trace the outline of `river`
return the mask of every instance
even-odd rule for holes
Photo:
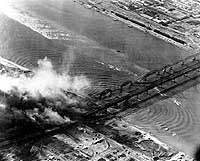
[[[69,41],[50,40],[35,32],[23,25],[9,18],[3,14],[0,15],[0,29],[1,33],[0,42],[0,53],[3,57],[29,68],[33,68],[37,66],[38,59],[42,59],[46,56],[50,59],[57,70],[68,71],[73,74],[85,74],[92,82],[93,91],[108,87],[114,86],[128,79],[133,80],[150,70],[159,68],[166,64],[173,63],[188,56],[192,53],[182,49],[174,45],[159,39],[149,34],[134,28],[128,28],[128,26],[118,21],[114,21],[110,18],[102,14],[86,8],[70,0],[62,0],[58,1],[52,0],[17,0],[17,6],[21,7],[22,9],[50,22],[62,30],[71,31],[77,34],[87,37],[94,45],[81,45],[76,41],[69,42]],[[165,142],[189,154],[193,154],[194,149],[200,142],[199,131],[200,133],[199,118],[200,114],[199,105],[199,98],[200,92],[198,86],[176,95],[171,98],[157,103],[139,111],[133,115],[127,116],[127,120],[132,124],[136,124],[151,132]]]

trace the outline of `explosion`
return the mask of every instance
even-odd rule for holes
[[[71,95],[67,95],[65,91],[69,91],[73,93],[84,95],[85,93],[85,89],[89,87],[90,83],[88,79],[84,76],[78,76],[72,77],[66,73],[57,73],[54,69],[52,64],[50,60],[46,58],[43,59],[38,61],[38,68],[34,69],[32,76],[28,77],[24,74],[20,74],[19,76],[15,77],[11,76],[6,73],[0,75],[0,91],[2,91],[1,101],[1,105],[0,107],[1,111],[11,110],[14,111],[26,111],[26,113],[33,121],[37,122],[42,120],[47,122],[57,124],[64,123],[71,120],[57,111],[67,108],[71,105],[81,101]]]

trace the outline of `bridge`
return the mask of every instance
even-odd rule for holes
[[[125,82],[118,87],[114,89],[106,89],[100,93],[92,97],[93,102],[97,103],[99,107],[92,107],[92,110],[85,114],[84,118],[93,118],[96,122],[95,118],[100,118],[105,119],[105,117],[112,115],[114,116],[125,111],[124,115],[131,113],[131,109],[133,109],[141,104],[158,96],[167,97],[166,92],[173,90],[180,86],[197,79],[200,75],[200,53],[193,55],[188,57],[173,64],[167,65],[160,69],[151,71],[134,82],[130,80]],[[199,83],[196,80],[195,83]]]
[[[88,112],[82,114],[80,120],[76,120],[71,123],[67,123],[65,124],[52,127],[38,131],[34,134],[32,133],[23,137],[15,138],[17,137],[13,136],[9,140],[5,139],[1,140],[1,144],[0,147],[8,147],[11,143],[23,142],[33,140],[37,138],[55,134],[69,127],[78,125],[79,124],[92,125],[92,126],[114,117],[127,115],[133,112],[135,108],[139,108],[139,105],[145,102],[153,99],[160,96],[163,97],[167,97],[166,93],[171,90],[177,89],[179,87],[192,81],[199,83],[195,80],[200,76],[200,53],[193,55],[188,57],[173,64],[167,65],[160,69],[152,71],[146,74],[135,81],[128,80],[123,83],[117,87],[112,89],[106,89],[99,93],[91,96],[87,98],[89,108]],[[25,69],[25,73],[30,71],[26,70]],[[75,96],[80,97],[75,94]]]

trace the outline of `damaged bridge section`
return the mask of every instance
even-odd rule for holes
[[[42,127],[43,128],[36,126],[33,130],[28,130],[32,122],[27,122],[27,131],[16,129],[12,129],[8,130],[9,135],[1,137],[0,149],[5,149],[7,150],[14,145],[18,147],[25,145],[30,146],[31,150],[38,151],[42,147],[33,146],[31,145],[36,143],[41,142],[45,153],[57,156],[62,160],[66,160],[66,158],[75,157],[70,160],[85,160],[95,160],[102,161],[115,159],[124,160],[123,158],[129,158],[129,161],[132,160],[148,161],[152,160],[173,160],[170,158],[183,158],[184,155],[171,148],[152,137],[148,134],[136,128],[128,126],[131,126],[121,117],[129,114],[142,107],[142,104],[148,101],[164,99],[168,97],[169,92],[189,84],[188,87],[198,83],[198,78],[200,75],[200,54],[195,54],[174,64],[167,65],[160,69],[152,71],[143,76],[135,81],[129,80],[126,81],[117,87],[112,89],[106,89],[96,95],[90,96],[82,96],[70,91],[62,91],[65,95],[71,98],[76,98],[80,103],[71,105],[63,111],[63,110],[57,111],[60,115],[69,117],[70,121],[66,123],[57,125]],[[10,75],[25,74],[31,77],[34,73],[28,69],[19,67],[2,59],[2,61],[0,60],[1,73],[10,73]],[[53,102],[45,98],[33,104],[35,106],[48,106]],[[3,93],[1,90],[0,94],[10,98],[9,94]],[[27,118],[30,119],[24,108],[22,111]],[[69,150],[65,156],[64,155],[65,151],[61,151],[68,148]],[[23,102],[23,104],[30,104],[29,99],[27,102]],[[59,149],[62,145],[67,147]],[[48,142],[48,145],[43,144],[43,142]],[[25,124],[23,121],[23,127]],[[54,150],[58,148],[56,152]]]
[[[143,76],[134,82],[130,80],[125,82],[118,87],[114,89],[106,89],[97,95],[92,98],[95,103],[99,105],[95,109],[94,107],[87,113],[85,115],[85,119],[93,116],[96,118],[100,118],[104,119],[109,116],[119,114],[126,115],[132,112],[135,108],[139,108],[139,104],[147,102],[145,101],[150,101],[156,97],[161,97],[163,98],[168,97],[166,93],[176,90],[180,90],[180,87],[187,84],[193,85],[198,83],[198,79],[197,79],[200,75],[200,53],[190,56],[171,65],[167,65],[160,69],[152,71]]]

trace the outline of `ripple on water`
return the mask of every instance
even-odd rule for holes
[[[128,73],[123,71],[119,71],[117,67],[115,67],[114,63],[122,64],[123,57],[123,53],[120,57],[118,53],[113,56],[113,52],[109,49],[100,49],[101,47],[97,48],[89,47],[83,51],[79,48],[80,55],[82,54],[85,56],[78,56],[75,50],[71,54],[76,57],[71,60],[64,60],[65,56],[70,54],[68,50],[69,44],[62,41],[49,40],[39,34],[19,23],[5,16],[1,15],[3,21],[0,22],[1,26],[1,29],[5,31],[4,36],[0,38],[0,43],[7,39],[6,43],[2,43],[5,53],[0,55],[20,65],[30,68],[36,67],[38,59],[42,59],[46,56],[52,60],[53,65],[59,68],[64,64],[65,66],[63,70],[65,71],[69,67],[72,74],[80,75],[84,74],[90,79],[92,83],[92,87],[90,90],[91,94],[101,91],[105,88],[111,88],[117,85],[128,79],[132,79]],[[104,64],[97,63],[96,61],[104,58]],[[9,25],[9,30],[5,30],[7,27]],[[109,63],[109,61],[113,61],[113,63]],[[96,55],[98,58],[95,60]],[[13,35],[12,39],[10,35]],[[92,53],[95,52],[95,54]]]
[[[73,63],[72,61],[71,68],[71,72],[72,72],[78,75],[79,74],[83,74],[87,76],[91,81],[91,85],[92,89],[90,89],[90,95],[96,94],[97,93],[101,91],[106,88],[113,88],[117,86],[124,81],[128,79],[131,79],[131,77],[127,72],[119,71],[114,69],[110,69],[109,67],[99,63],[94,60],[96,59],[85,56],[77,56]]]
[[[56,41],[49,40],[39,34],[19,23],[9,18],[2,14],[0,14],[0,29],[2,32],[0,39],[0,50],[1,56],[10,60],[20,65],[25,66],[31,68],[36,66],[37,64],[38,59],[42,59],[46,56],[53,60],[56,65],[56,61],[60,59],[60,55],[66,50],[66,47]]]
[[[151,126],[155,126],[156,131],[154,131],[156,134],[164,136],[167,135],[171,135],[175,133],[179,136],[184,137],[190,137],[196,133],[197,131],[196,126],[197,128],[197,120],[194,113],[191,109],[187,107],[182,104],[181,106],[178,106],[172,102],[172,99],[168,99],[161,102],[159,102],[145,109],[140,110],[134,114],[127,117],[129,121],[130,120],[132,119],[138,123],[143,127],[152,130]]]

